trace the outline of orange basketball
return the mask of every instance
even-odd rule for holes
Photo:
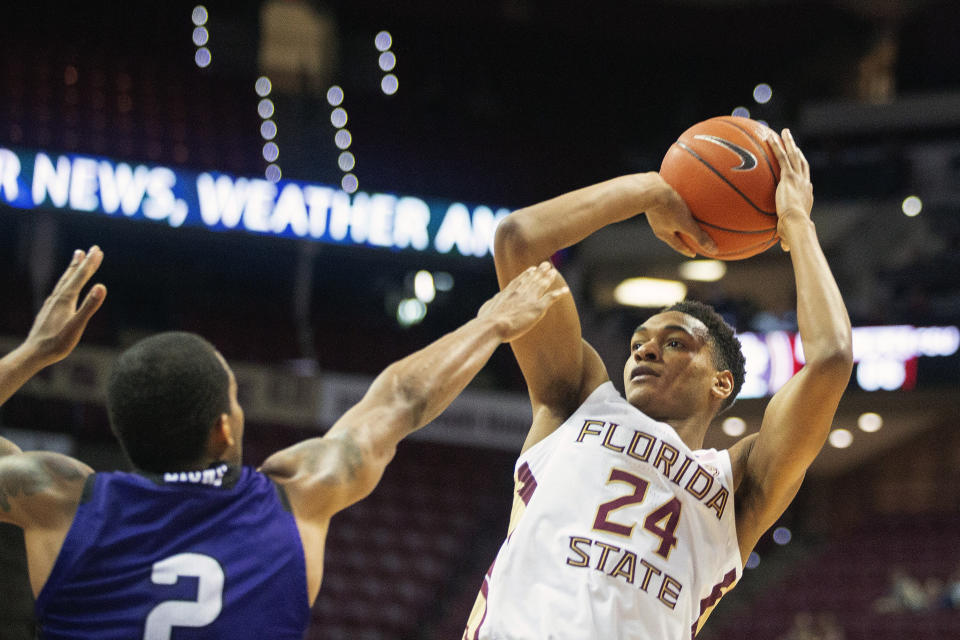
[[[780,168],[768,142],[764,138],[771,129],[751,119],[733,116],[722,116],[705,120],[687,129],[669,149],[662,162],[660,174],[684,199],[696,220],[718,245],[718,251],[708,257],[726,260],[743,259],[760,253],[778,241],[775,191],[779,180]]]

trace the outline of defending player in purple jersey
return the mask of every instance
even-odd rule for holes
[[[325,539],[331,516],[369,494],[375,488],[400,439],[434,419],[458,395],[500,344],[525,334],[567,290],[552,290],[557,273],[547,262],[527,270],[482,306],[475,318],[425,348],[389,366],[373,383],[360,402],[345,413],[323,437],[309,439],[270,456],[259,470],[241,466],[244,419],[232,370],[211,344],[191,333],[163,333],[143,340],[124,352],[114,365],[107,391],[111,425],[136,473],[96,473],[81,461],[53,452],[25,452],[0,436],[0,521],[22,527],[42,637],[49,639],[181,640],[219,638],[301,638],[320,587]],[[41,369],[66,357],[76,346],[86,325],[107,296],[104,285],[94,285],[78,308],[79,295],[104,258],[98,247],[78,252],[40,311],[25,342],[0,360],[0,405]]]

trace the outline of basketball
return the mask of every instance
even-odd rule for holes
[[[748,118],[732,116],[720,116],[703,121],[687,129],[669,149],[662,162],[660,175],[674,188],[687,204],[695,219],[717,244],[717,252],[707,256],[723,260],[739,260],[761,253],[778,241],[775,196],[780,170],[770,145],[765,138],[772,131],[763,124]]]

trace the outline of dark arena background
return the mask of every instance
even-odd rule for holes
[[[62,450],[103,471],[125,465],[107,425],[102,387],[113,356],[137,339],[159,330],[186,329],[208,337],[235,367],[247,416],[245,462],[258,465],[270,452],[326,430],[383,367],[466,321],[497,288],[490,251],[494,224],[508,211],[609,177],[657,169],[667,147],[690,124],[719,114],[747,115],[794,131],[812,166],[817,230],[854,322],[856,366],[829,440],[788,512],[761,541],[738,588],[725,598],[699,637],[709,640],[912,640],[960,638],[960,37],[960,4],[952,0],[726,0],[409,2],[274,0],[206,3],[171,1],[159,3],[7,2],[0,21],[0,353],[16,346],[73,249],[99,244],[107,256],[97,279],[109,287],[109,296],[74,355],[37,378],[0,408],[0,432],[25,448]],[[504,346],[463,396],[436,422],[403,443],[376,492],[332,520],[323,583],[307,638],[366,640],[458,639],[482,579],[507,529],[514,462],[530,419],[520,371]],[[767,396],[799,367],[791,263],[778,247],[746,261],[693,265],[658,242],[641,217],[605,230],[556,257],[579,305],[586,335],[615,373],[621,369],[630,331],[652,309],[627,305],[620,283],[637,275],[671,280],[720,309],[742,334],[748,354],[747,395],[713,426],[706,445],[724,447],[757,428]],[[32,606],[19,530],[0,527],[0,639],[32,638]]]

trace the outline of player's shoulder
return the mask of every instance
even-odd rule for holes
[[[48,523],[61,512],[66,513],[75,509],[84,489],[85,481],[94,472],[89,466],[73,458],[59,453],[44,451],[29,451],[0,457],[0,516],[6,521],[26,527],[36,524]]]
[[[0,457],[0,480],[8,484],[16,482],[24,490],[30,489],[34,493],[52,486],[82,482],[94,471],[89,466],[67,455],[48,451],[29,451]]]

